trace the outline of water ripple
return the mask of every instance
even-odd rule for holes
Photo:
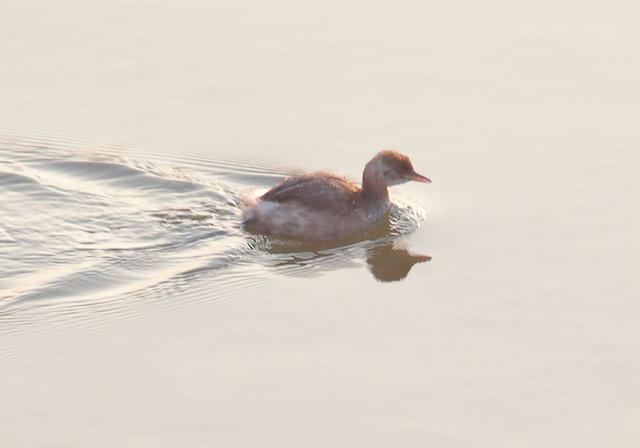
[[[428,261],[397,247],[397,237],[416,230],[424,219],[423,210],[397,197],[388,219],[371,231],[336,246],[294,244],[245,234],[241,229],[239,204],[248,191],[273,184],[296,171],[254,163],[194,155],[183,156],[160,151],[139,151],[141,158],[132,159],[128,148],[113,144],[99,146],[83,140],[43,135],[26,138],[0,134],[0,322],[31,325],[44,316],[51,319],[79,319],[83,313],[98,311],[110,314],[132,313],[136,303],[148,301],[163,302],[165,298],[180,296],[183,303],[192,300],[225,300],[244,288],[265,287],[279,275],[306,277],[318,275],[329,270],[367,265],[379,280],[403,278],[414,263]],[[385,260],[393,260],[393,268],[385,268]],[[10,331],[11,326],[1,325],[0,331]],[[169,300],[164,306],[181,306]]]

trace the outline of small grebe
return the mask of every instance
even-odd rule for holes
[[[343,177],[323,172],[319,172],[289,177],[261,196],[248,202],[245,207],[243,225],[251,232],[289,239],[309,241],[327,241],[341,239],[365,230],[386,214],[391,209],[387,187],[407,182],[411,180],[426,183],[432,183],[430,179],[415,172],[410,159],[397,151],[380,151],[365,167],[361,186]]]

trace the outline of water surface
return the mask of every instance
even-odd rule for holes
[[[5,137],[0,145],[3,156],[0,185],[3,189],[2,258],[0,300],[1,316],[33,323],[61,314],[66,316],[78,310],[108,308],[110,312],[125,312],[132,302],[146,298],[158,299],[167,294],[188,289],[191,295],[200,281],[215,281],[217,296],[240,289],[251,283],[273,281],[276,275],[315,276],[326,270],[369,265],[373,274],[382,281],[402,280],[414,264],[427,261],[431,257],[409,254],[400,237],[418,229],[424,218],[424,209],[397,198],[389,214],[370,230],[343,241],[320,244],[280,241],[246,233],[241,226],[241,207],[245,198],[295,173],[258,163],[208,158],[182,158],[117,147],[106,148],[70,140],[57,142]],[[154,160],[135,160],[123,155],[136,152]]]
[[[640,353],[638,329],[640,62],[637,49],[640,8],[631,1],[506,2],[262,2],[17,2],[0,2],[0,427],[3,447],[240,446],[635,447],[640,439]],[[366,160],[383,147],[408,153],[418,171],[434,179],[432,186],[406,184],[392,190],[397,207],[384,232],[340,248],[283,246],[241,232],[237,203],[246,192],[271,186],[293,171],[330,170],[358,180]]]

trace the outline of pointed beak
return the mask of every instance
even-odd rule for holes
[[[432,181],[427,177],[419,174],[415,172],[414,172],[408,176],[408,179],[414,181],[424,183],[432,183]]]

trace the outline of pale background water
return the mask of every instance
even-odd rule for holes
[[[636,1],[452,2],[180,2],[176,1],[22,2],[0,2],[0,320],[0,445],[9,447],[238,446],[636,447],[640,441],[639,220],[638,146],[640,142],[640,7]],[[238,228],[237,201],[247,190],[266,187],[296,170],[332,169],[358,179],[365,162],[383,146],[409,153],[418,171],[434,179],[434,184],[397,187],[402,234],[393,244],[433,259],[414,266],[404,281],[380,282],[371,274],[372,246],[360,245],[315,256],[265,252]]]

